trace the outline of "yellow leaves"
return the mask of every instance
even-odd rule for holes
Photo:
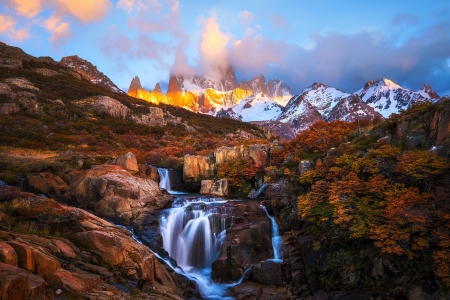
[[[396,166],[395,171],[405,177],[411,177],[417,180],[422,180],[436,176],[442,174],[446,170],[448,170],[450,166],[446,159],[426,150],[416,150],[412,151],[407,151],[402,154],[399,158],[399,160]]]

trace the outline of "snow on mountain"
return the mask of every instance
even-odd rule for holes
[[[273,100],[282,106],[285,106],[290,99],[291,99],[293,95],[291,90],[283,81],[279,79],[275,80],[270,80],[266,85],[265,79],[263,75],[259,75],[252,79],[253,80],[247,81],[243,80],[240,85],[240,89],[252,90],[253,94],[263,93],[267,97]]]
[[[243,100],[227,110],[226,108],[216,115],[224,117],[224,116],[235,119],[238,119],[245,122],[254,121],[262,121],[273,120],[277,118],[281,113],[282,107],[274,101],[269,98],[264,96],[263,93],[258,93],[260,94],[253,95]]]
[[[430,100],[434,102],[440,97],[426,84],[418,91],[416,92],[403,88],[401,86],[386,78],[375,80],[368,81],[363,88],[353,94],[359,95],[362,100],[379,112],[385,117],[387,117],[393,113],[397,113],[401,109],[407,109],[413,102],[424,100]]]
[[[376,118],[382,118],[382,115],[378,112],[372,107],[362,101],[358,95],[350,95],[349,97],[343,98],[334,106],[326,117],[327,121],[341,120],[350,122],[355,120],[360,119],[372,120]]]
[[[81,58],[76,55],[72,56],[63,57],[60,62],[64,66],[70,68],[74,70],[78,73],[84,78],[92,82],[93,83],[103,87],[117,93],[125,93],[120,89],[104,74],[97,69],[98,68],[88,61]]]
[[[317,109],[317,108],[308,101],[305,93],[303,93],[291,99],[277,119],[280,123],[289,123],[295,134],[302,130],[306,129],[315,122],[323,119],[322,115]]]

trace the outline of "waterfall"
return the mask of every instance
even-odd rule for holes
[[[169,170],[164,168],[158,168],[158,172],[160,177],[160,181],[159,185],[161,189],[162,188],[166,190],[170,193],[171,192],[171,188],[169,174]]]
[[[196,280],[199,289],[205,299],[233,299],[229,294],[228,289],[235,284],[222,284],[214,283],[210,277],[212,264],[218,257],[220,253],[220,247],[226,235],[226,225],[231,223],[234,208],[221,205],[228,201],[218,198],[196,197],[180,197],[175,200],[172,208],[167,211],[167,214],[162,216],[160,222],[160,230],[163,240],[163,246],[170,256],[176,260],[178,265],[182,268],[185,274]]]
[[[270,219],[272,223],[272,243],[274,255],[273,261],[282,262],[282,254],[283,242],[282,238],[279,234],[278,226],[273,216],[270,216],[265,206],[261,206],[262,208]]]

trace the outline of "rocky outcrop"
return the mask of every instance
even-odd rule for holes
[[[216,181],[212,180],[202,180],[201,183],[201,187],[200,194],[207,195],[224,196],[224,197],[228,196],[228,179],[221,179]]]
[[[70,194],[69,187],[59,176],[46,172],[42,173],[34,174],[27,174],[25,184],[25,188],[30,191],[36,194],[42,194],[48,197],[54,198],[60,201],[70,201]]]
[[[63,57],[60,62],[61,65],[70,69],[74,71],[80,75],[94,84],[98,85],[108,90],[118,93],[125,93],[117,87],[108,77],[97,69],[98,68],[88,61],[81,58],[76,55],[71,56]]]
[[[2,185],[0,192],[0,196],[13,192],[20,201],[16,200],[15,205],[19,209],[31,206],[48,208],[46,212],[70,218],[72,226],[59,228],[63,233],[82,247],[80,249],[69,240],[48,235],[44,237],[28,234],[0,231],[0,283],[1,299],[53,299],[55,292],[60,289],[57,293],[61,299],[80,297],[84,299],[129,299],[132,289],[135,297],[142,299],[156,299],[161,295],[173,299],[183,299],[183,289],[190,283],[161,264],[153,253],[145,246],[135,241],[128,231],[78,208],[64,206],[54,200],[41,198],[31,194],[19,192],[17,189]],[[43,215],[39,209],[31,218],[37,222]],[[22,222],[19,218],[12,222]],[[9,215],[10,221],[15,216]]]
[[[124,119],[128,118],[130,112],[127,106],[124,105],[117,100],[113,98],[106,96],[100,96],[93,104],[93,108],[99,112],[102,113],[106,113],[108,116],[113,117]]]
[[[35,70],[36,73],[46,76],[52,76],[61,75],[61,74],[53,70],[45,68],[39,68]]]
[[[115,159],[113,160],[113,164],[120,166],[121,168],[125,170],[133,173],[135,172],[139,172],[139,169],[136,156],[133,153],[129,152],[124,155],[119,156]]]
[[[160,178],[159,173],[157,168],[153,166],[145,164],[140,164],[138,165],[139,171],[139,176],[145,178],[147,178],[151,180],[156,182],[160,182]]]
[[[450,98],[447,97],[442,99],[438,105],[440,109],[435,111],[431,121],[430,128],[430,134],[431,138],[435,140],[435,145],[438,147],[442,147],[446,149],[450,154]]]
[[[164,117],[164,113],[162,109],[157,107],[150,107],[148,108],[149,112],[148,114],[143,114],[139,116],[133,116],[133,120],[137,123],[139,124],[143,124],[149,126],[163,126],[167,125],[167,122]]]
[[[184,157],[183,174],[183,180],[186,182],[196,182],[200,183],[201,180],[206,179],[210,179],[216,174],[217,166],[231,160],[250,158],[254,164],[264,165],[269,161],[270,155],[270,145],[262,144],[256,144],[249,147],[221,147],[214,150],[209,156],[187,155]]]
[[[270,231],[271,233],[271,224],[258,202],[246,202],[248,203],[236,205],[234,221],[235,223],[227,234],[224,242],[222,243],[219,258],[213,263],[211,276],[214,280],[222,282],[235,281],[239,280],[242,276],[247,268],[254,263],[273,257]]]
[[[92,207],[95,211],[104,216],[111,217],[115,217],[127,222],[137,218],[144,213],[150,213],[155,209],[159,209],[169,207],[173,201],[173,197],[168,195],[163,195],[157,183],[147,178],[136,177],[127,171],[118,166],[112,165],[98,165],[87,171],[82,172],[78,171],[74,171],[68,175],[71,194],[75,197],[78,203]]]
[[[132,80],[129,87],[128,92],[127,92],[130,96],[138,98],[138,92],[141,88],[142,90],[142,84],[141,86],[140,80],[138,76],[135,76]]]
[[[203,179],[212,178],[210,177],[214,176],[215,167],[214,163],[211,161],[210,157],[197,155],[188,155],[190,154],[184,156],[183,173],[183,180],[186,182],[197,182]]]

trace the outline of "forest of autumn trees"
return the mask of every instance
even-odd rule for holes
[[[279,176],[287,176],[293,185],[298,187],[299,195],[297,203],[298,213],[307,222],[310,232],[323,236],[372,244],[382,253],[412,260],[432,261],[433,272],[445,285],[450,286],[450,185],[450,165],[447,159],[427,150],[406,150],[393,146],[386,139],[358,133],[355,124],[338,121],[329,123],[317,122],[313,126],[297,135],[293,140],[284,144],[283,150],[275,151],[272,156],[272,166],[266,170],[278,169]],[[301,175],[298,166],[301,160],[311,160],[315,166]]]

